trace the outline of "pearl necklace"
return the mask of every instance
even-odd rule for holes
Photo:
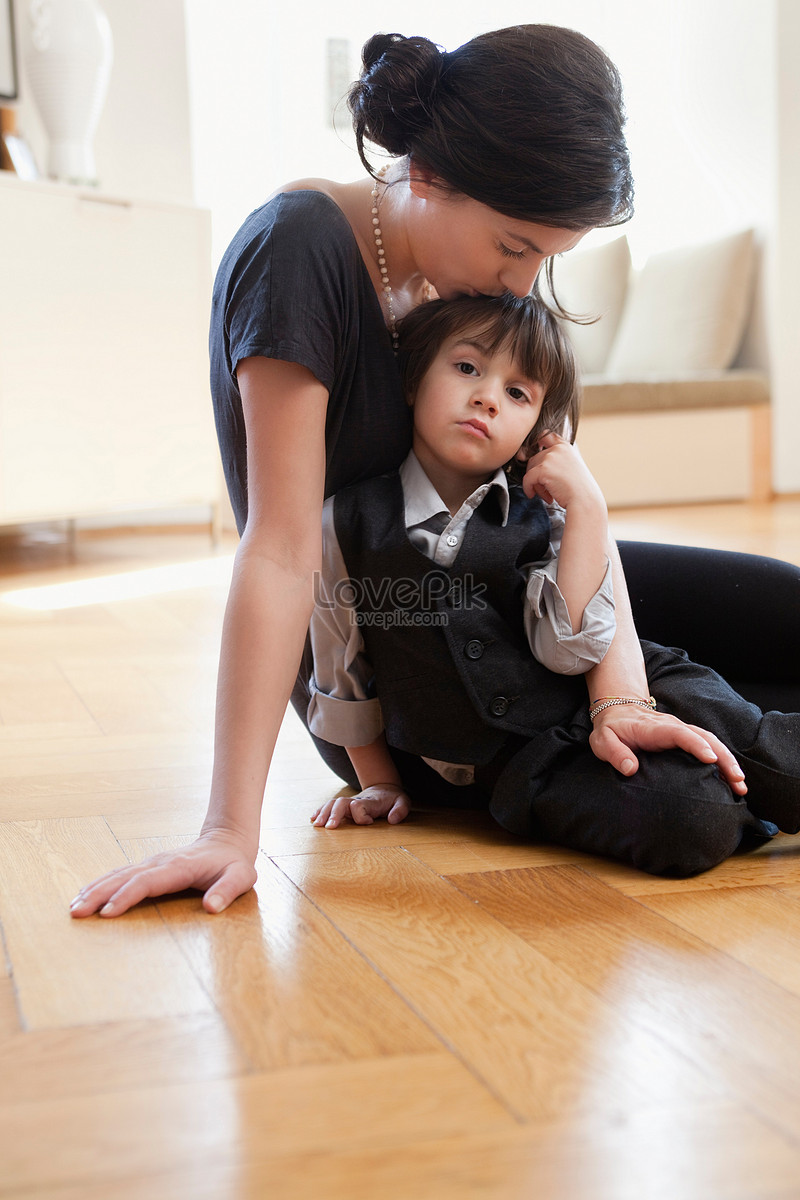
[[[388,317],[388,326],[394,353],[398,353],[399,339],[392,289],[388,273],[379,214],[379,183],[386,183],[384,178],[388,168],[388,164],[380,169],[371,189],[372,205],[371,210],[373,231],[377,253],[377,259],[385,305]],[[433,298],[432,286],[424,279],[422,289],[422,301],[427,302]]]
[[[392,343],[393,352],[397,354],[399,344],[393,300],[393,295],[388,273],[379,216],[379,182],[383,182],[387,168],[385,165],[378,173],[371,190],[372,204],[371,210],[373,231],[377,253],[378,266],[381,278],[381,284],[388,317],[388,325]]]

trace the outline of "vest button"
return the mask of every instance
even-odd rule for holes
[[[467,658],[474,660],[480,659],[484,651],[483,643],[480,640],[474,639],[467,642],[464,648]]]
[[[491,714],[496,717],[503,717],[507,712],[510,705],[510,700],[503,696],[495,696],[488,707]]]

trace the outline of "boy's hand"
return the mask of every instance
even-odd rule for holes
[[[370,825],[377,819],[385,817],[389,823],[394,824],[401,822],[406,818],[410,810],[409,798],[398,784],[376,784],[362,790],[354,797],[340,797],[327,801],[315,811],[311,818],[312,823],[317,827],[337,828],[344,822],[349,820],[359,825]]]
[[[522,485],[526,495],[530,497],[538,496],[548,504],[554,501],[567,510],[571,504],[586,502],[605,509],[605,501],[599,486],[589,470],[576,447],[557,434],[548,431],[539,438],[540,451],[528,460],[528,467]]]

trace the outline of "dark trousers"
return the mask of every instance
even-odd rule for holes
[[[781,830],[795,834],[800,828],[800,713],[763,712],[737,694],[716,672],[692,662],[683,652],[643,642],[650,687],[660,710],[712,731],[738,756],[749,789],[745,798],[738,798],[721,778],[715,765],[704,764],[683,750],[637,754],[640,770],[626,778],[595,757],[588,743],[591,726],[586,711],[579,712],[570,726],[555,727],[530,739],[510,760],[494,784],[489,808],[498,823],[515,834],[621,860],[656,875],[687,876],[703,871],[724,860],[743,843],[751,845]]]
[[[686,547],[635,542],[619,542],[619,549],[630,595],[635,623],[640,638],[663,645],[681,647],[693,661],[713,667],[740,693],[764,710],[800,711],[800,567],[763,556]]]
[[[715,769],[680,751],[637,753],[641,767],[628,779],[595,757],[589,745],[588,706],[576,714],[571,725],[554,727],[526,741],[512,741],[493,769],[477,773],[483,787],[454,788],[414,756],[393,751],[409,794],[445,806],[473,805],[482,794],[497,822],[515,834],[621,860],[654,874],[685,876],[709,869],[738,849],[773,835],[777,827],[792,834],[800,829],[800,685],[795,666],[800,659],[800,569],[770,558],[628,542],[620,546],[639,631],[679,634],[664,641],[680,645],[680,637],[716,669],[693,662],[686,653],[643,642],[650,686],[660,709],[713,732],[736,754],[746,775],[748,795],[737,799]],[[327,764],[348,783],[358,785],[344,749],[313,739]],[[292,701],[305,722],[311,664],[308,648]],[[736,690],[722,677],[723,667],[737,683]]]

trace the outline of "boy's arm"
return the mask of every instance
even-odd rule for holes
[[[580,632],[586,607],[600,587],[609,566],[606,550],[608,535],[607,511],[603,496],[597,487],[597,499],[590,497],[572,502],[568,507],[558,560],[557,583],[567,605],[573,634]]]
[[[597,716],[590,740],[593,753],[625,776],[633,775],[640,765],[635,750],[656,751],[679,748],[704,762],[715,762],[720,773],[736,795],[744,795],[747,789],[740,766],[727,746],[712,732],[683,722],[673,716],[636,704],[610,706]],[[612,540],[607,535],[603,543],[613,571],[617,629],[608,654],[586,674],[591,702],[603,697],[647,699],[649,690],[641,647],[637,636],[618,552]],[[541,452],[532,459],[524,481],[527,495],[539,494],[544,500],[555,499],[568,511],[562,548],[567,539],[571,517],[569,480],[562,470],[562,462],[570,457],[564,451],[574,451],[574,459],[583,464],[577,451],[555,435],[548,434],[540,440]],[[580,600],[580,578],[571,574],[575,564],[570,561],[566,581],[568,589],[578,584],[570,603]],[[590,529],[580,514],[573,527],[577,531],[576,544],[580,544],[582,528],[587,534]],[[559,558],[558,581],[562,585],[563,553]],[[568,549],[571,557],[574,546]]]
[[[538,495],[548,503],[554,500],[565,509],[566,517],[557,564],[557,584],[566,604],[573,635],[581,630],[585,609],[600,587],[608,569],[607,543],[608,539],[607,507],[601,490],[583,461],[576,447],[556,434],[547,433],[540,440],[540,452],[531,459],[523,484],[526,495]]]
[[[361,786],[358,796],[337,796],[321,805],[311,816],[314,826],[334,828],[347,820],[366,825],[385,815],[391,824],[403,820],[409,813],[408,798],[403,791],[399,774],[389,752],[383,732],[379,701],[372,693],[371,682],[373,673],[353,610],[347,601],[347,590],[337,586],[349,577],[335,532],[333,501],[324,504],[322,518],[323,547],[321,569],[316,588],[316,603],[309,626],[314,678],[308,716],[309,730],[324,740],[346,747]]]
[[[365,790],[374,786],[387,785],[402,788],[402,783],[399,772],[389,752],[384,733],[381,733],[375,741],[367,745],[355,747],[347,747],[348,754],[358,777],[361,788]]]
[[[613,640],[616,628],[611,568],[607,551],[608,532],[607,509],[601,492],[575,447],[552,434],[541,438],[544,449],[530,460],[524,484],[527,495],[538,495],[550,504],[551,532],[550,558],[543,563],[529,565],[523,615],[527,638],[534,656],[554,673],[574,675],[585,673],[602,661]]]
[[[336,828],[348,819],[360,825],[371,824],[376,819],[384,817],[392,824],[401,822],[410,812],[409,799],[403,788],[399,772],[388,750],[383,732],[371,744],[346,748],[359,780],[361,791],[354,797],[340,796],[326,802],[312,815],[312,823],[318,827]]]
[[[307,720],[310,732],[324,741],[343,747],[352,744],[362,745],[372,742],[383,729],[380,705],[372,687],[373,671],[350,598],[353,589],[341,585],[348,584],[349,577],[335,530],[333,499],[325,501],[322,512],[322,551],[320,571],[315,582],[315,605],[309,622],[309,637],[313,664]]]

